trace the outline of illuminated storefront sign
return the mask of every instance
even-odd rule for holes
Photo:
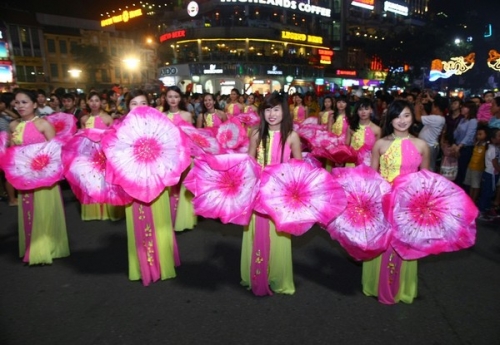
[[[279,70],[278,71],[278,67],[274,65],[273,67],[272,65],[272,69],[267,71],[267,74],[270,75],[283,75],[283,71]]]
[[[274,6],[294,10],[298,10],[305,13],[314,14],[326,17],[331,17],[331,9],[297,1],[291,0],[220,0],[221,3],[237,3],[250,4],[265,5]],[[372,2],[375,0],[371,0]]]
[[[488,67],[496,71],[500,71],[500,53],[497,51],[492,49],[492,50],[489,51],[489,56],[487,62]]]
[[[199,6],[198,5],[195,1],[191,1],[188,5],[187,8],[187,12],[190,17],[194,17],[198,14],[199,10]]]
[[[385,1],[384,4],[384,11],[389,12],[391,12],[405,16],[408,16],[409,12],[409,10],[407,6],[401,5],[393,2],[387,1]]]
[[[337,70],[336,73],[337,76],[356,76],[357,74],[358,73],[354,70]]]
[[[439,59],[433,60],[431,64],[431,68],[429,76],[429,81],[434,81],[440,78],[448,78],[453,75],[460,75],[468,71],[474,66],[475,62],[475,53],[471,53],[467,56],[453,57],[450,60],[452,61],[443,61]]]
[[[137,9],[135,10],[130,10],[132,11],[124,10],[121,14],[102,20],[101,21],[101,27],[103,27],[111,25],[122,22],[126,23],[127,22],[131,19],[137,17],[142,16],[142,9]]]
[[[180,38],[186,37],[186,30],[176,30],[178,31],[169,32],[164,34],[160,36],[160,42],[164,42],[171,39]]]
[[[177,75],[178,71],[179,70],[175,67],[162,67],[159,71],[159,76],[162,77],[166,76]]]
[[[0,83],[12,83],[13,81],[13,76],[12,65],[10,61],[4,61],[0,62]]]
[[[288,31],[282,31],[281,38],[285,39],[304,42],[319,44],[323,44],[323,38],[320,36],[316,36],[299,33],[296,33]]]
[[[332,60],[333,58],[334,52],[330,50],[318,49],[318,53],[320,57],[320,64],[332,64]]]
[[[375,0],[353,0],[351,4],[354,6],[365,8],[371,10],[375,9],[374,8],[374,4]]]
[[[204,69],[203,72],[205,74],[221,74],[223,73],[223,69],[218,69],[216,65],[217,64],[211,64],[209,68],[210,69]]]

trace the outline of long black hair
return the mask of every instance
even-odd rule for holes
[[[325,100],[328,99],[330,99],[332,104],[332,111],[335,110],[335,106],[336,102],[335,101],[331,95],[328,95],[323,98],[323,100],[321,110],[323,113],[326,109],[325,104]]]
[[[344,102],[346,103],[345,114],[347,120],[350,121],[351,114],[350,113],[350,107],[348,98],[344,95],[340,95],[336,100],[335,104],[334,113],[333,123],[335,123],[339,115],[339,111],[337,106],[339,102]]]
[[[258,112],[260,117],[258,144],[262,143],[264,151],[264,165],[271,162],[266,162],[268,149],[267,147],[269,135],[269,126],[265,119],[265,110],[273,108],[280,105],[282,109],[282,120],[280,124],[280,139],[281,155],[280,162],[283,162],[283,158],[286,141],[291,133],[293,132],[293,123],[286,97],[281,96],[277,93],[274,93],[270,96],[265,98],[263,102],[260,104]]]
[[[360,122],[360,118],[358,112],[361,108],[371,108],[373,112],[373,105],[372,101],[368,98],[364,97],[366,98],[362,98],[357,102],[356,102],[354,110],[352,115],[349,121],[349,125],[351,130],[354,131],[358,130],[360,128],[359,124]]]

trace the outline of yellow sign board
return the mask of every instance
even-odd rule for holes
[[[287,31],[282,31],[282,38],[285,39],[304,42],[312,43],[317,44],[323,44],[323,37],[319,36],[308,35],[306,34],[298,33]]]
[[[121,14],[102,20],[101,21],[101,27],[103,27],[123,22],[125,23],[129,21],[129,19],[135,18],[143,15],[142,10],[143,9],[137,9],[135,10],[130,10],[132,11],[124,10]]]

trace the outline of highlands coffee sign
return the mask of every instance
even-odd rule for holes
[[[308,1],[305,3],[293,0],[220,0],[221,3],[237,3],[248,4],[265,5],[278,7],[286,9],[297,10],[304,13],[313,14],[322,16],[327,17],[331,17],[331,9],[329,8],[317,6],[309,3],[311,1]]]

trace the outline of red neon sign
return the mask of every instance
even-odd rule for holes
[[[352,70],[337,70],[336,73],[336,75],[343,76],[356,76],[357,72]]]
[[[330,50],[318,49],[318,54],[324,56],[333,56],[334,54],[334,52]]]
[[[164,42],[168,40],[177,38],[181,38],[186,36],[186,30],[177,30],[177,31],[166,33],[160,36],[160,42]]]

